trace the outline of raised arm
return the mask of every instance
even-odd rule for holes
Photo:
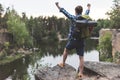
[[[58,9],[60,10],[61,7],[60,7],[58,2],[55,3]]]
[[[91,4],[87,4],[87,9],[85,13],[85,15],[89,15],[90,11]]]
[[[72,20],[76,19],[74,18],[75,16],[68,13],[70,12],[68,12],[63,8],[60,7],[58,2],[55,3],[57,7],[60,11],[61,12],[68,18]]]

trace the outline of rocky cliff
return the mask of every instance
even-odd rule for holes
[[[120,52],[120,29],[101,29],[100,32],[100,37],[106,35],[104,34],[108,33],[112,34],[112,44],[111,42],[112,46],[112,54],[114,59],[118,52],[119,54]],[[120,56],[118,54],[117,58],[119,59],[118,62],[120,60]]]
[[[77,74],[77,70],[75,68],[68,64],[65,64],[65,67],[62,68],[57,65],[53,67],[45,67],[37,69],[35,73],[35,80],[120,80],[120,65],[112,63],[102,62],[91,62],[87,61],[86,63],[85,61],[84,74],[84,75],[82,79],[80,79],[76,76]]]

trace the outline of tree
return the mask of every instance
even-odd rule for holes
[[[8,26],[8,31],[13,35],[14,45],[16,47],[21,47],[25,45],[30,45],[32,42],[30,37],[29,32],[28,32],[24,22],[22,21],[20,17],[14,9],[10,10],[9,9],[8,18],[7,24]]]
[[[2,14],[4,10],[2,6],[2,4],[0,4],[0,19],[2,15]]]
[[[116,29],[120,28],[120,0],[114,0],[114,5],[111,11],[110,12],[106,12],[108,13],[106,14],[110,16],[111,24],[113,27],[111,28],[116,28]]]
[[[110,25],[111,21],[112,20],[106,19],[98,19],[97,21],[97,25],[98,26],[94,27],[92,34],[92,36],[97,36],[98,38],[99,34],[99,30],[102,28],[112,28],[111,23]]]
[[[0,5],[0,28],[2,28],[2,14],[4,10],[1,4]]]

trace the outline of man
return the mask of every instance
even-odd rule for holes
[[[71,23],[70,29],[68,37],[68,41],[63,53],[63,61],[57,65],[61,66],[59,67],[64,67],[65,66],[65,62],[67,58],[67,54],[68,54],[70,50],[75,49],[76,49],[76,51],[79,56],[79,70],[78,75],[79,77],[83,77],[83,73],[84,63],[84,38],[79,38],[75,36],[79,36],[80,33],[75,31],[77,30],[76,29],[75,24],[76,26],[75,22],[77,19],[81,17],[83,10],[82,6],[78,5],[80,6],[75,7],[75,15],[72,15],[68,13],[65,9],[60,7],[58,2],[55,3],[57,7],[60,11],[61,12],[69,19],[70,19]],[[90,5],[87,6],[89,6],[87,11],[86,11],[85,15],[88,15],[90,11]]]

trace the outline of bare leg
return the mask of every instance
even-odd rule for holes
[[[68,50],[65,48],[63,52],[63,59],[62,63],[57,64],[61,67],[64,67],[65,65],[65,64],[67,57],[69,50]]]
[[[79,56],[79,74],[83,75],[84,63],[84,57],[83,56]]]
[[[65,47],[63,54],[63,64],[65,64],[65,60],[66,61],[69,50],[68,51]]]

